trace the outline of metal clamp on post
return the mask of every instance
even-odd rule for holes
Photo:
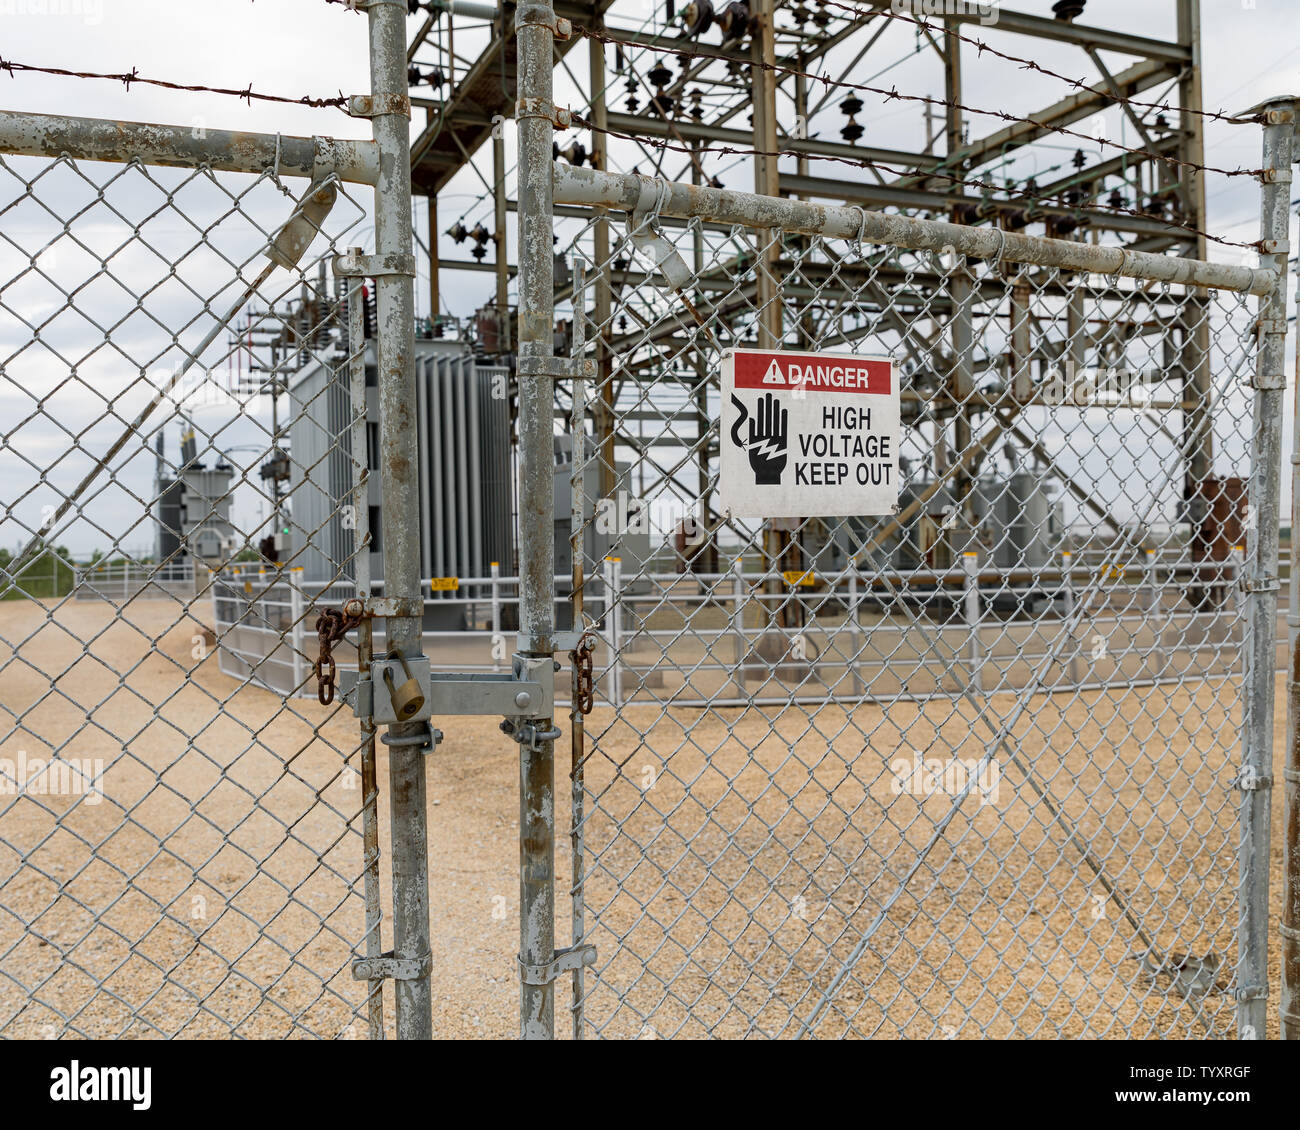
[[[372,597],[364,601],[354,598],[344,603],[343,610],[346,616],[358,618],[366,617],[385,618],[413,618],[423,615],[423,598],[379,597]]]
[[[414,254],[395,253],[376,255],[366,255],[359,249],[355,248],[333,259],[333,271],[336,276],[350,278],[378,278],[383,276],[416,277],[416,265]]]
[[[1278,577],[1264,577],[1257,580],[1246,579],[1242,584],[1243,591],[1247,593],[1272,593],[1280,591],[1281,585]]]
[[[346,112],[351,116],[361,118],[371,118],[389,115],[398,115],[409,119],[411,115],[411,103],[408,95],[396,93],[387,94],[353,95],[348,98]]]
[[[1244,768],[1232,783],[1234,787],[1246,792],[1270,790],[1273,785],[1273,777],[1269,775],[1256,774],[1249,766]]]
[[[1256,374],[1252,375],[1249,385],[1252,389],[1263,391],[1269,391],[1286,390],[1286,374],[1279,374]]]
[[[548,28],[559,40],[566,40],[571,37],[573,29],[571,20],[563,17],[557,17],[551,5],[538,3],[533,0],[523,0],[517,7],[514,20],[516,27],[539,26]]]
[[[572,127],[572,113],[570,109],[558,107],[553,103],[545,99],[534,97],[528,97],[517,100],[514,118],[519,122],[527,118],[539,118],[547,120],[558,130],[566,130]]]
[[[362,981],[386,979],[401,980],[417,980],[428,974],[431,968],[431,954],[427,953],[417,958],[398,958],[390,951],[378,957],[356,959],[351,965],[352,979]]]
[[[550,984],[566,973],[575,972],[586,966],[594,965],[597,958],[596,947],[588,944],[555,951],[554,960],[544,965],[529,965],[519,958],[520,973],[523,984],[537,986]]]
[[[597,368],[595,360],[573,358],[528,356],[519,358],[517,371],[519,376],[528,377],[548,377],[556,379],[571,379],[594,380],[597,376]]]

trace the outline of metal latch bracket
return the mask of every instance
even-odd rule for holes
[[[520,974],[523,985],[542,986],[552,983],[565,973],[576,972],[583,967],[595,964],[597,957],[596,947],[592,945],[581,945],[565,949],[556,950],[554,959],[550,963],[542,965],[530,965],[519,959]]]
[[[556,379],[595,379],[597,375],[596,361],[590,359],[553,357],[519,357],[517,371],[520,377],[548,377]]]
[[[427,953],[420,958],[398,958],[390,951],[378,957],[357,959],[351,964],[352,979],[364,981],[382,979],[405,980],[417,980],[427,975],[431,968],[431,954]]]
[[[333,261],[333,271],[336,276],[343,277],[377,278],[387,276],[416,277],[415,255],[408,253],[388,253],[373,255],[367,255],[355,250],[336,256]]]

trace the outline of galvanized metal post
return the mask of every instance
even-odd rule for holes
[[[552,149],[554,128],[553,75],[556,20],[551,0],[528,0],[518,6],[515,16],[518,64],[518,146],[519,348],[520,368],[518,413],[520,549],[519,554],[520,652],[523,662],[553,660],[555,580],[554,567],[554,523],[553,378],[535,369],[525,376],[526,364],[543,368],[553,354],[554,293]],[[523,969],[548,967],[555,959],[554,821],[555,817],[554,740],[520,743],[520,961]],[[554,1036],[554,981],[521,976],[521,1038],[551,1040]],[[529,719],[538,733],[552,731],[552,718]]]
[[[860,656],[862,648],[861,617],[861,596],[859,586],[860,582],[857,565],[855,561],[851,566],[849,581],[849,602],[848,617],[850,633],[850,653],[848,660],[851,676],[851,685],[852,693],[855,698],[863,694],[863,684],[859,667]]]
[[[1290,544],[1288,555],[1289,589],[1288,614],[1288,703],[1285,764],[1285,830],[1282,915],[1279,929],[1282,935],[1282,978],[1280,1008],[1280,1030],[1283,1039],[1300,1039],[1300,786],[1300,751],[1297,747],[1297,735],[1300,731],[1300,556],[1296,535],[1300,527],[1300,424],[1300,384],[1298,380],[1295,394],[1291,464],[1292,503]],[[1300,304],[1300,275],[1297,271],[1297,303]],[[1298,334],[1296,360],[1300,366],[1300,338]]]
[[[1071,630],[1074,614],[1076,600],[1073,579],[1073,554],[1069,551],[1063,551],[1061,555],[1062,559],[1063,585],[1063,619],[1067,630]],[[1077,686],[1079,682],[1078,667],[1078,647],[1074,640],[1070,640],[1065,646],[1069,648],[1069,660],[1068,665],[1070,684]]]
[[[351,456],[353,467],[353,522],[354,534],[353,565],[356,598],[366,602],[371,596],[369,509],[369,460],[367,448],[366,342],[364,328],[364,300],[362,280],[351,279],[347,294],[348,370],[351,414]],[[372,715],[361,719],[361,772],[365,923],[364,956],[372,961],[382,957],[382,917],[376,741],[377,728]],[[367,985],[368,1036],[372,1040],[384,1040],[383,980],[375,977]],[[357,670],[367,671],[373,658],[373,620],[365,617],[357,629]],[[363,250],[354,247],[354,254],[359,256]]]
[[[744,560],[742,552],[735,559],[732,566],[733,583],[732,588],[732,629],[734,645],[734,672],[733,677],[740,700],[744,700],[747,695],[745,676],[745,666],[747,659],[747,643],[744,620],[747,595],[744,573]]]
[[[1264,1038],[1266,1017],[1271,783],[1277,602],[1281,443],[1285,388],[1284,355],[1286,336],[1289,207],[1295,101],[1289,98],[1264,104],[1263,179],[1261,214],[1261,266],[1278,272],[1273,289],[1260,300],[1250,500],[1255,518],[1246,568],[1247,656],[1241,814],[1242,822],[1239,895],[1238,1030],[1241,1038]]]
[[[410,172],[405,0],[369,0],[369,15],[373,136],[379,150],[379,176],[375,192],[375,249],[378,256],[411,264],[409,273],[383,273],[377,277],[378,396],[382,434],[381,467],[385,596],[409,603],[405,614],[386,621],[387,642],[408,657],[421,655],[422,618],[414,358],[414,270]],[[395,981],[396,1027],[398,1039],[431,1039],[430,957],[426,807],[427,722],[394,724],[383,739],[389,746],[393,908],[393,958],[413,963],[421,972]]]
[[[500,566],[498,562],[492,562],[490,567],[491,583],[491,653],[493,660],[492,668],[494,673],[498,673],[501,669],[499,645],[502,637],[501,628],[501,613]]]
[[[967,551],[963,553],[964,585],[964,617],[969,635],[968,642],[969,683],[971,690],[977,694],[983,694],[983,660],[980,631],[979,556],[977,552]]]
[[[1300,430],[1294,431],[1291,461],[1292,501],[1289,561],[1288,652],[1288,705],[1284,770],[1285,792],[1285,829],[1282,912],[1279,928],[1282,938],[1280,1012],[1280,1032],[1283,1039],[1300,1040],[1300,747],[1296,744],[1300,728],[1300,572],[1297,568],[1297,532],[1300,514]],[[1300,102],[1291,99],[1268,104],[1266,112],[1292,115],[1291,127],[1280,121],[1276,127],[1266,124],[1266,138],[1270,129],[1288,132],[1294,140],[1295,119]],[[1273,257],[1284,275],[1272,300],[1275,316],[1285,319],[1285,272],[1289,249],[1284,245]],[[1284,347],[1284,333],[1270,335],[1278,354],[1277,372],[1281,372],[1281,357]],[[1290,219],[1284,210],[1272,222],[1280,225],[1284,241]],[[1297,387],[1293,421],[1300,423],[1300,386]],[[1265,168],[1290,169],[1279,158],[1270,163],[1266,159]],[[1290,195],[1286,182],[1277,186],[1284,201]],[[1290,153],[1292,163],[1300,157],[1300,153]],[[1300,340],[1295,354],[1300,362]],[[1300,273],[1296,278],[1300,295]],[[1276,330],[1277,326],[1261,327]]]
[[[300,585],[295,583],[292,570],[286,569],[282,573],[288,584],[290,599],[290,614],[291,632],[290,637],[291,659],[291,693],[295,695],[299,693],[305,680],[303,616],[304,612],[302,594]]]

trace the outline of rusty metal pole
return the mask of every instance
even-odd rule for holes
[[[1288,1040],[1300,1039],[1300,745],[1297,740],[1300,729],[1300,572],[1297,568],[1297,531],[1300,520],[1300,428],[1293,432],[1291,463],[1292,498],[1288,624],[1288,707],[1284,769],[1285,791],[1285,828],[1282,911],[1279,929],[1282,939],[1281,982],[1279,1010],[1281,1037]],[[1296,388],[1293,420],[1300,425],[1300,388]],[[1282,252],[1274,260],[1284,266],[1289,256]],[[1289,107],[1294,119],[1299,107],[1293,100]],[[1300,363],[1300,343],[1298,339],[1296,357]],[[1292,152],[1292,162],[1300,155]]]
[[[370,560],[371,544],[369,525],[369,461],[367,447],[366,389],[365,378],[367,345],[364,330],[363,285],[360,279],[352,279],[347,292],[348,373],[351,411],[351,458],[353,466],[354,572],[356,598],[369,601],[372,587]],[[376,725],[372,716],[361,718],[361,772],[365,923],[364,956],[372,960],[382,958],[378,786],[376,752]],[[367,983],[368,1034],[371,1040],[384,1040],[383,980],[376,977]],[[357,628],[357,670],[367,671],[373,658],[373,619],[365,618]]]
[[[495,299],[499,337],[498,348],[500,353],[505,354],[512,352],[512,331],[509,315],[509,262],[507,228],[507,203],[506,182],[507,170],[503,126],[499,123],[493,134],[493,183],[495,240],[495,272],[496,286]]]
[[[769,67],[775,63],[775,0],[754,0],[752,9],[758,22],[751,46],[753,105],[753,144],[757,154],[754,165],[756,194],[772,198],[779,197],[779,174],[777,118],[776,75]],[[760,349],[780,349],[783,335],[783,314],[777,270],[781,252],[781,235],[777,228],[755,231],[756,261],[756,299],[758,311],[758,341]],[[783,591],[779,576],[782,567],[790,567],[791,535],[784,521],[769,520],[764,527],[765,587],[770,599],[766,606],[769,627],[785,629],[795,626],[796,620],[791,602],[782,599]]]
[[[551,0],[531,0],[518,6],[515,19],[518,50],[518,128],[519,362],[519,660],[525,665],[553,662],[555,578],[554,543],[554,377],[544,372],[553,357],[554,290],[552,145],[556,111],[553,102],[553,58],[557,23]],[[546,972],[555,959],[554,825],[555,821],[554,740],[551,736],[520,742],[520,892],[521,1039],[554,1038],[554,981]],[[529,718],[524,724],[535,735],[554,734],[552,718]]]
[[[381,273],[375,280],[377,300],[378,395],[382,433],[381,464],[385,596],[405,604],[404,614],[386,619],[387,643],[409,657],[421,655],[422,603],[419,581],[420,567],[419,507],[414,358],[414,276],[405,0],[372,0],[368,6],[374,139],[380,151],[380,171],[376,191],[375,249],[378,256],[408,264],[405,273]],[[426,756],[431,737],[427,722],[393,724],[382,739],[389,749],[393,898],[393,958],[417,971],[394,981],[398,1039],[431,1039],[431,1016],[426,787]]]
[[[610,223],[602,212],[595,220],[593,229],[594,277],[594,328],[598,373],[595,385],[596,399],[593,424],[595,432],[600,498],[612,498],[617,488],[614,430],[615,410],[615,392],[612,379],[612,360],[607,340],[612,334],[611,318],[613,306]],[[608,144],[606,131],[608,123],[607,76],[603,44],[593,38],[589,45],[589,56],[592,123],[596,127],[592,134],[593,167],[604,172],[608,166]]]
[[[1255,519],[1249,539],[1245,589],[1247,634],[1243,755],[1239,786],[1242,790],[1239,897],[1238,1034],[1242,1039],[1262,1039],[1265,1033],[1267,987],[1270,827],[1277,605],[1281,440],[1286,382],[1284,359],[1287,328],[1287,277],[1290,187],[1295,111],[1294,99],[1278,99],[1264,103],[1263,180],[1261,211],[1261,266],[1277,272],[1273,288],[1259,303],[1259,342],[1256,363],[1250,499]]]

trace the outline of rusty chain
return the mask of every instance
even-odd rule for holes
[[[362,622],[363,616],[328,608],[321,610],[315,625],[319,640],[319,654],[312,669],[318,682],[318,701],[325,706],[331,705],[334,699],[337,668],[332,653],[333,646],[344,638],[347,632],[358,626]]]
[[[574,707],[583,716],[590,715],[594,705],[594,678],[592,637],[584,634],[576,648],[569,653],[574,667]]]

